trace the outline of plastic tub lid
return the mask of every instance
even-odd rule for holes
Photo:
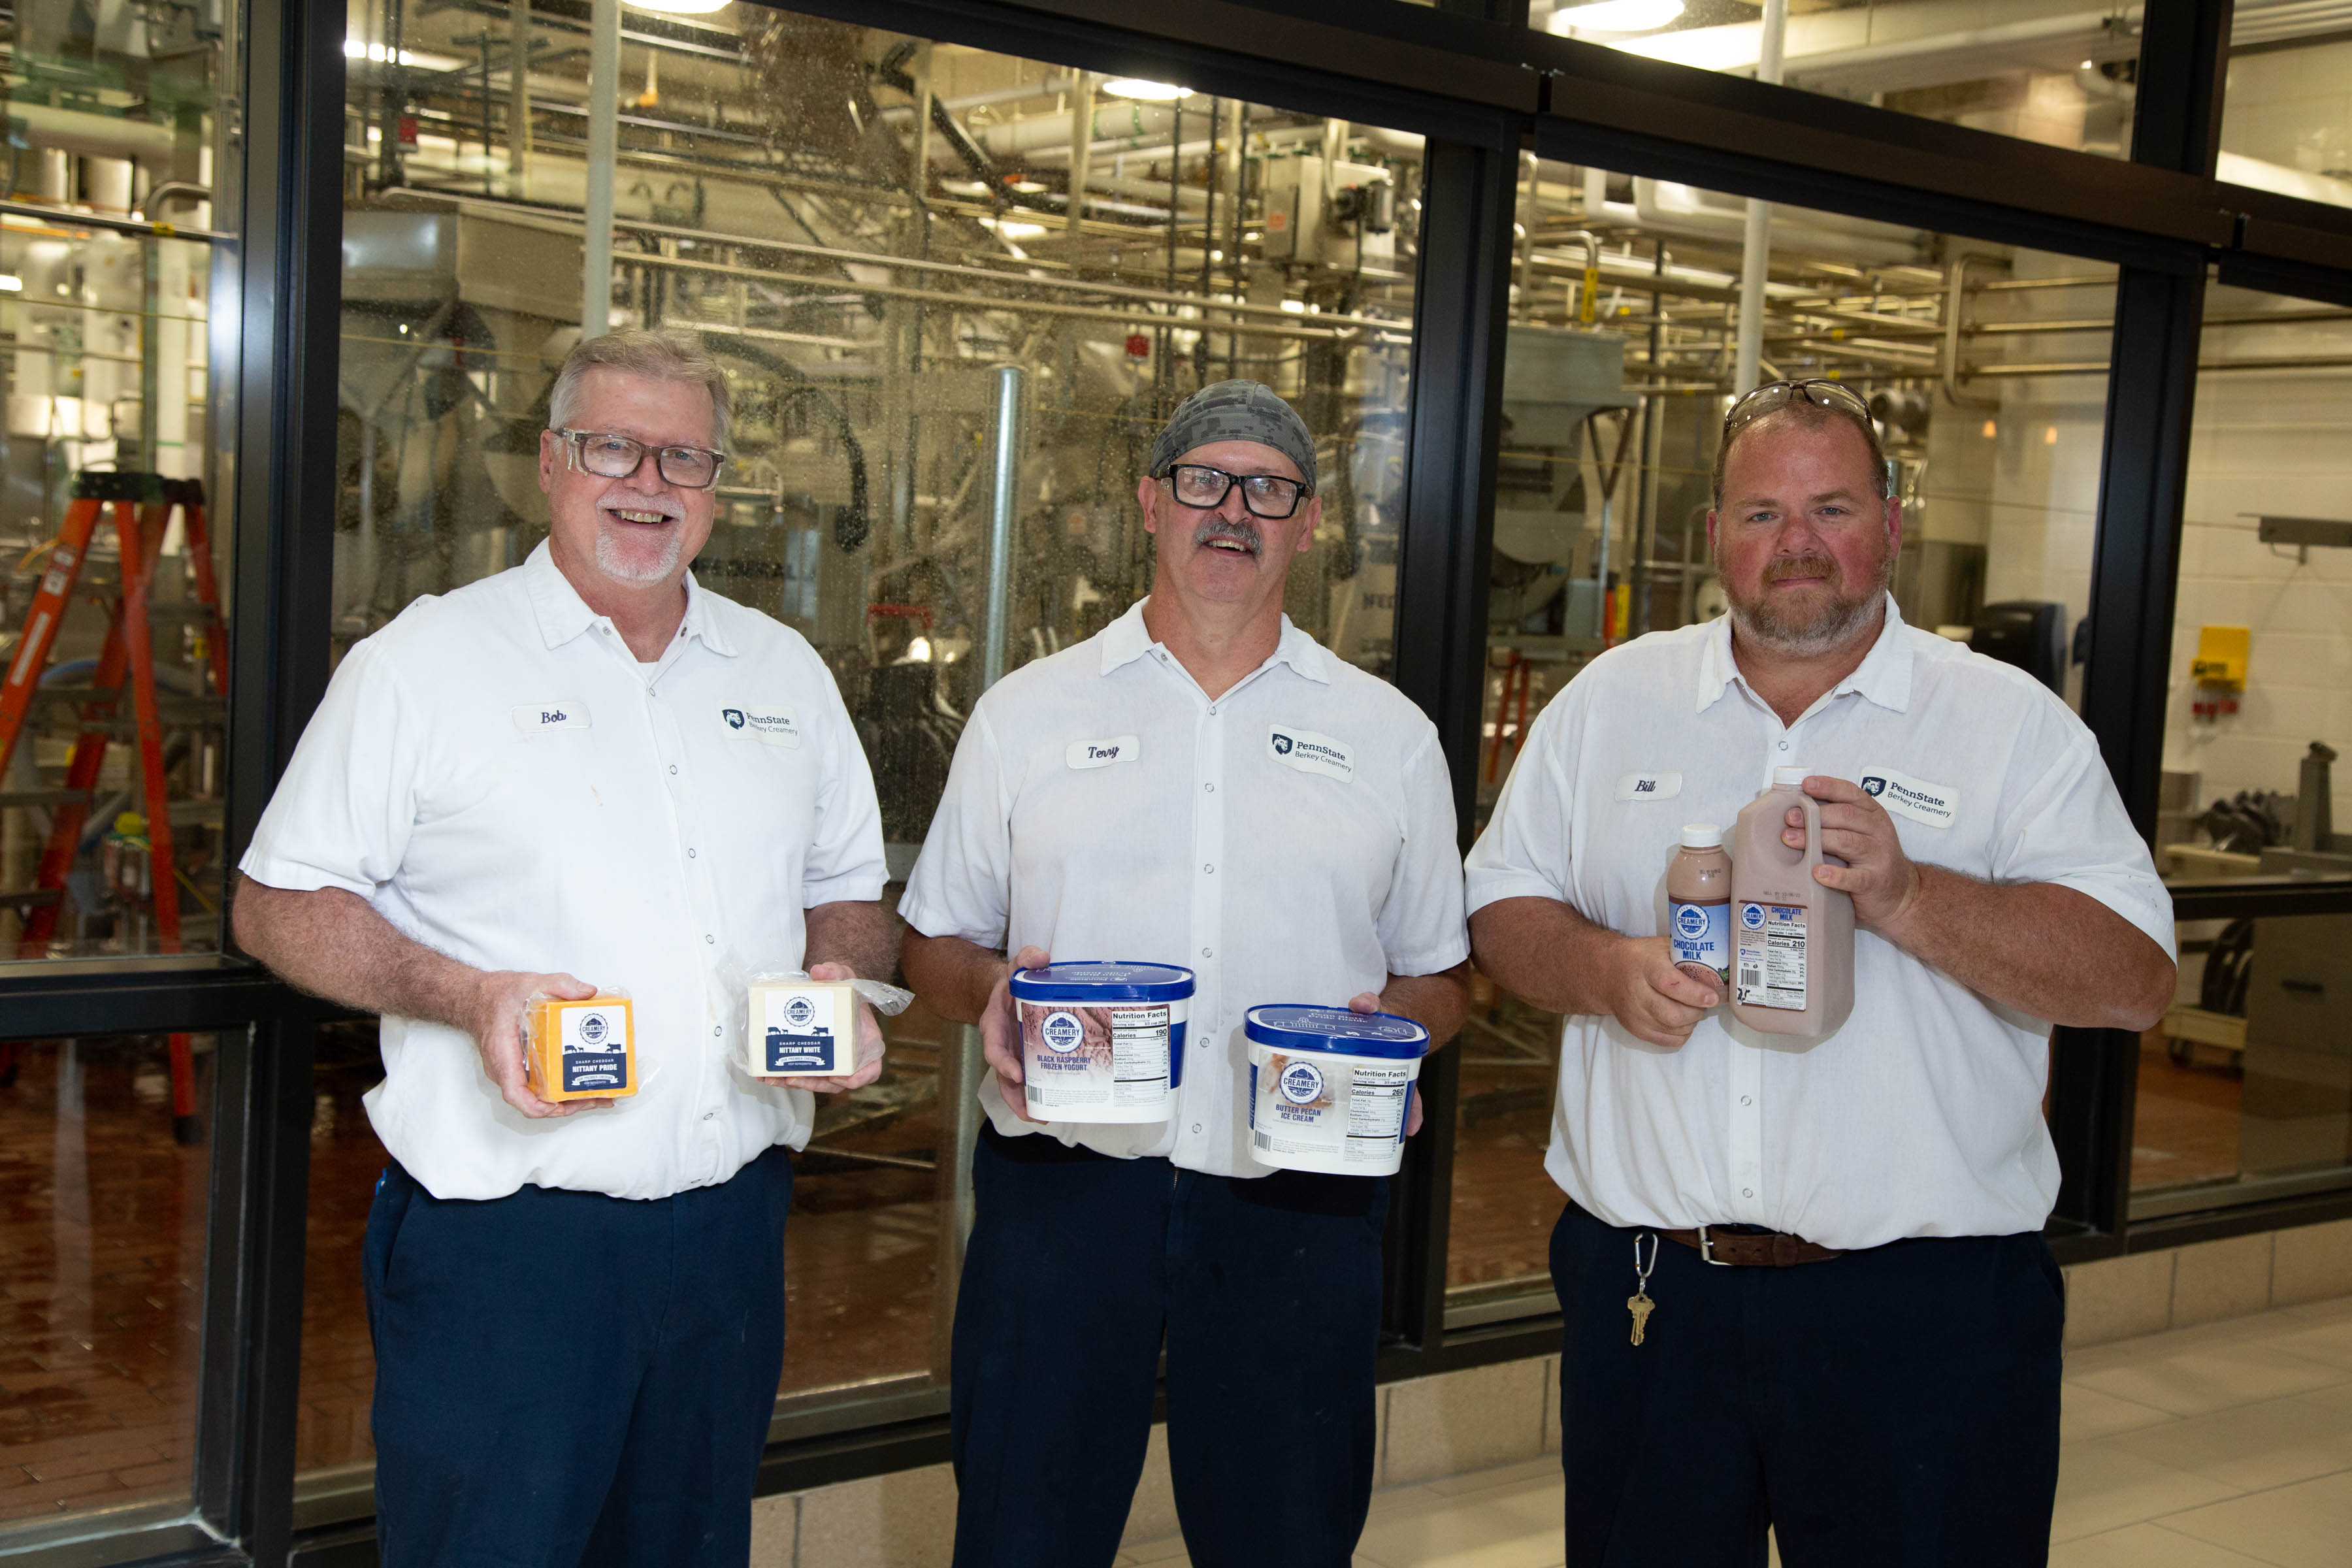
[[[1015,971],[1009,984],[1015,999],[1043,1003],[1098,1004],[1115,1002],[1164,1002],[1188,999],[1194,992],[1195,973],[1185,967],[1148,962],[1118,961],[1057,962],[1039,968]]]
[[[1429,1032],[1416,1022],[1392,1014],[1359,1014],[1349,1009],[1308,1005],[1265,1005],[1246,1010],[1245,1034],[1248,1040],[1286,1051],[1317,1051],[1360,1056],[1412,1059],[1427,1054]]]

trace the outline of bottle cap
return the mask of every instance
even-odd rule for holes
[[[1718,825],[1708,823],[1687,824],[1682,828],[1681,840],[1683,847],[1692,848],[1706,848],[1720,847],[1723,841],[1722,829]]]
[[[1800,766],[1776,766],[1773,771],[1773,787],[1800,787],[1805,779],[1811,775],[1811,769]]]

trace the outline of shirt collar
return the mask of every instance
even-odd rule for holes
[[[1913,655],[1905,623],[1891,594],[1885,595],[1885,616],[1881,633],[1860,665],[1832,690],[1831,697],[1854,691],[1882,708],[1897,712],[1906,711],[1910,693]],[[1740,679],[1733,650],[1731,618],[1726,614],[1710,626],[1701,646],[1696,710],[1703,712],[1716,702],[1733,680]]]
[[[1148,598],[1139,600],[1098,636],[1102,645],[1100,674],[1106,676],[1158,647],[1145,624],[1144,610]],[[1329,685],[1326,651],[1309,635],[1297,628],[1286,614],[1282,618],[1279,645],[1268,662],[1287,664],[1297,675],[1319,684]]]
[[[584,601],[552,560],[549,542],[541,540],[521,567],[522,580],[545,645],[551,649],[568,642],[603,619]],[[721,656],[735,657],[737,650],[724,630],[709,593],[701,589],[690,570],[683,579],[688,601],[682,625],[683,632]]]

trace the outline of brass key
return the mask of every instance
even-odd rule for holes
[[[1647,1321],[1657,1305],[1646,1293],[1646,1283],[1655,1265],[1659,1238],[1654,1232],[1644,1231],[1637,1235],[1634,1243],[1634,1255],[1637,1278],[1637,1292],[1626,1301],[1632,1316],[1631,1343],[1637,1347],[1643,1343]],[[1645,1237],[1650,1244],[1647,1260],[1643,1258],[1643,1243]]]

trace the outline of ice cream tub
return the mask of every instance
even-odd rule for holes
[[[1180,966],[1141,962],[1064,962],[1013,973],[1009,988],[1021,1021],[1024,1107],[1033,1119],[1087,1123],[1149,1123],[1171,1119],[1182,1070],[1188,1005],[1194,988],[1194,972]]]
[[[1421,1060],[1431,1042],[1425,1027],[1402,1016],[1306,1005],[1268,1005],[1250,1008],[1244,1017],[1250,1068],[1250,1125],[1253,1154],[1259,1163],[1279,1168],[1325,1173],[1374,1176],[1392,1174],[1400,1168],[1409,1109]]]

